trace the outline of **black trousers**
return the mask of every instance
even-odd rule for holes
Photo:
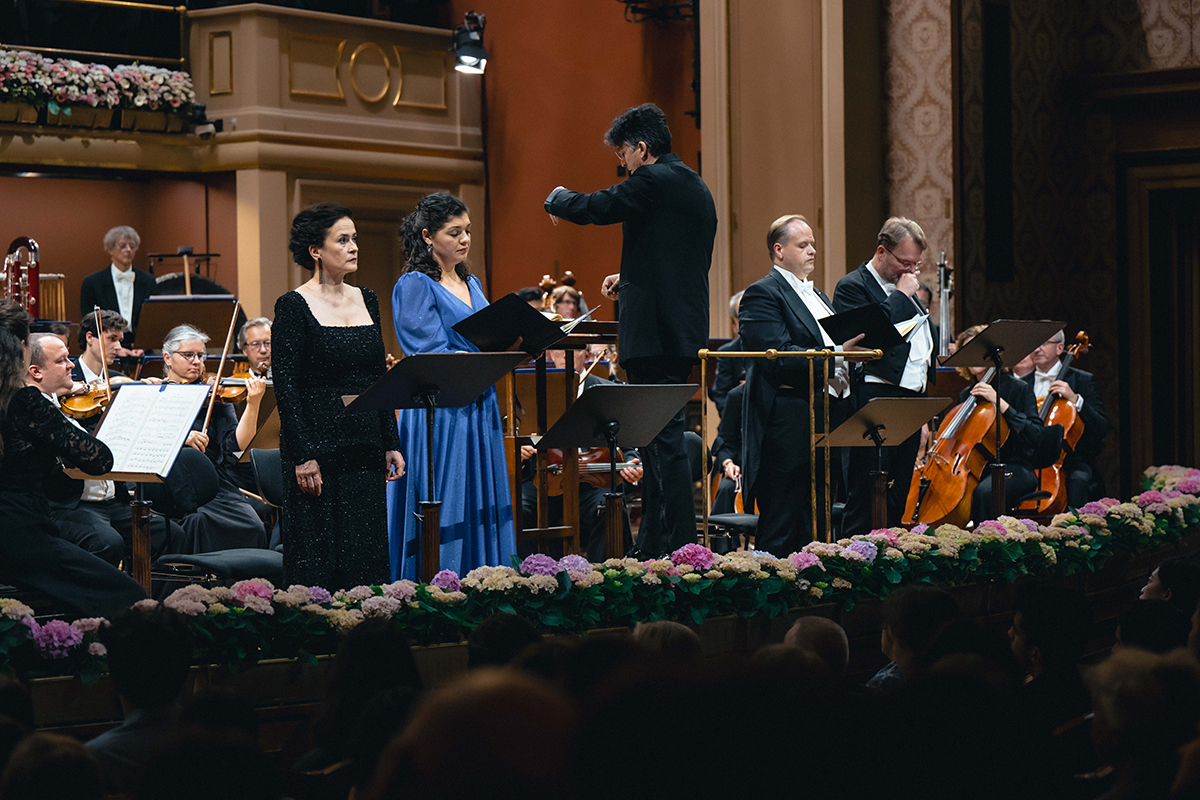
[[[1076,461],[1074,463],[1068,462],[1064,463],[1062,473],[1066,483],[1068,507],[1077,509],[1086,504],[1091,498],[1091,487],[1094,475],[1092,466],[1088,462]]]
[[[695,507],[691,469],[684,444],[685,417],[681,408],[648,446],[640,449],[645,475],[643,482],[643,515],[637,542],[638,548],[646,555],[664,554],[696,541]],[[630,359],[622,363],[631,384],[687,384],[696,359],[664,356]]]
[[[874,483],[871,473],[879,466],[875,447],[854,447],[849,449],[847,469],[847,496],[841,535],[847,537],[857,534],[864,534],[872,530],[872,502]],[[884,447],[882,453],[884,468],[888,474],[889,486],[887,494],[887,527],[900,526],[906,503],[920,441],[919,431],[896,446]],[[861,407],[875,397],[917,397],[925,396],[891,384],[865,382],[858,387],[857,408]]]
[[[818,449],[815,466],[818,471],[817,502],[817,519],[814,525],[809,438],[809,419],[807,397],[781,395],[777,396],[767,422],[754,489],[754,498],[758,506],[759,516],[755,538],[755,549],[783,558],[814,539],[814,535],[824,535],[824,464],[822,451]]]
[[[1008,475],[1005,485],[1005,500],[1007,507],[1004,511],[995,512],[992,502],[992,481],[990,464],[985,470],[984,475],[974,492],[972,498],[972,520],[977,524],[983,521],[994,519],[1002,513],[1009,513],[1015,506],[1021,497],[1036,490],[1038,486],[1037,474],[1030,468],[1021,464],[1007,463],[1005,471]]]

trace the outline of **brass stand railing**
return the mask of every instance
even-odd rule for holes
[[[842,358],[853,363],[877,360],[883,357],[883,350],[842,351],[824,348],[817,350],[781,351],[773,349],[762,351],[715,351],[704,349],[698,351],[701,373],[701,386],[707,386],[707,359],[733,357],[774,360],[780,358],[800,357],[808,360],[808,390],[810,433],[809,441],[813,530],[815,540],[818,515],[817,500],[817,472],[815,468],[816,446],[816,428],[814,380],[815,376],[814,361],[822,360],[821,378],[824,432],[829,434],[828,370],[825,363],[831,359]],[[827,435],[824,442],[825,529],[826,541],[832,541],[832,511],[830,489],[830,448]],[[709,520],[711,505],[709,482],[708,458],[706,452],[702,458],[702,481],[704,501],[703,530],[705,547],[709,545]],[[703,450],[707,450],[707,402],[702,402],[701,422]]]

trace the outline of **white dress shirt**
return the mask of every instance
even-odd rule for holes
[[[932,333],[928,323],[928,313],[922,310],[915,299],[910,298],[913,308],[914,316],[896,325],[898,329],[906,328],[916,320],[920,323],[908,338],[910,345],[909,356],[899,383],[900,387],[919,393],[925,391],[929,364],[933,353]],[[867,265],[868,270],[889,297],[895,290],[895,284],[885,282],[876,269],[873,258]],[[864,376],[864,382],[881,383],[891,383],[881,378],[869,373]]]
[[[1046,373],[1035,369],[1034,392],[1036,397],[1039,401],[1049,395],[1049,387],[1051,383],[1058,379],[1057,377],[1061,371],[1062,362],[1059,362],[1054,365]],[[1081,409],[1083,405],[1083,397],[1078,395],[1075,405],[1077,409]]]
[[[87,365],[81,355],[77,363],[78,363],[85,383],[92,383],[103,379],[103,375],[94,373]]]
[[[116,292],[119,314],[132,326],[133,316],[134,292],[134,271],[132,267],[127,270],[122,271],[114,264],[110,264],[110,271]]]
[[[98,502],[107,500],[115,496],[115,484],[110,481],[85,479],[81,501]],[[62,412],[61,404],[57,396],[41,392],[43,396]],[[81,430],[85,430],[75,419],[63,412],[64,417],[72,424]]]
[[[791,272],[777,265],[772,266],[784,278],[800,298],[814,318],[818,321],[832,315],[833,311],[815,290],[811,280],[802,280]],[[848,368],[843,358],[835,358],[834,374],[829,380],[829,393],[836,397],[844,397],[848,394],[849,386]],[[834,348],[835,344],[824,329],[819,326],[823,345],[829,348]]]

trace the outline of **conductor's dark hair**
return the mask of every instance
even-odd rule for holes
[[[102,332],[115,331],[123,335],[131,330],[129,322],[116,311],[101,309],[100,314],[100,323]],[[77,341],[80,348],[86,350],[88,335],[96,339],[96,312],[92,311],[85,315],[81,320],[77,336]]]
[[[25,386],[25,371],[23,347],[29,338],[30,315],[15,302],[4,298],[0,303],[0,424],[6,419],[10,402],[17,392]],[[4,451],[3,440],[0,436],[0,459]]]
[[[442,229],[452,217],[468,214],[468,209],[461,199],[447,192],[438,192],[426,196],[419,201],[414,211],[405,218],[401,224],[400,233],[406,256],[403,272],[420,272],[439,282],[443,270],[434,258],[431,246],[424,241],[423,231],[427,231],[432,236]],[[470,270],[466,262],[462,261],[455,265],[455,272],[465,282],[469,276]]]
[[[671,135],[664,112],[654,103],[646,103],[629,109],[614,119],[612,124],[605,136],[605,142],[609,147],[636,146],[638,142],[645,142],[650,155],[656,158],[671,152]]]
[[[189,630],[178,612],[161,605],[151,609],[130,608],[114,618],[109,626],[101,629],[100,639],[107,649],[108,666],[115,688],[137,708],[150,708],[170,702],[178,696],[187,677],[192,657],[192,640]]]
[[[309,251],[309,247],[314,246],[318,247],[322,246],[331,228],[340,220],[346,218],[354,219],[351,209],[339,204],[326,202],[312,205],[299,212],[293,220],[290,236],[289,246],[295,263],[303,269],[314,270],[317,266]]]

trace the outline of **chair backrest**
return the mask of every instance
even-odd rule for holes
[[[282,507],[284,493],[283,488],[281,460],[279,450],[275,449],[251,449],[250,458],[261,497],[273,506]]]
[[[189,446],[183,446],[171,470],[163,484],[145,484],[146,498],[154,503],[156,510],[171,518],[177,519],[195,511],[199,507],[211,501],[218,493],[219,483],[215,467],[205,454]]]
[[[693,431],[685,430],[683,436],[684,446],[687,453],[689,465],[693,482],[702,480],[704,449],[703,441],[699,435]]]

